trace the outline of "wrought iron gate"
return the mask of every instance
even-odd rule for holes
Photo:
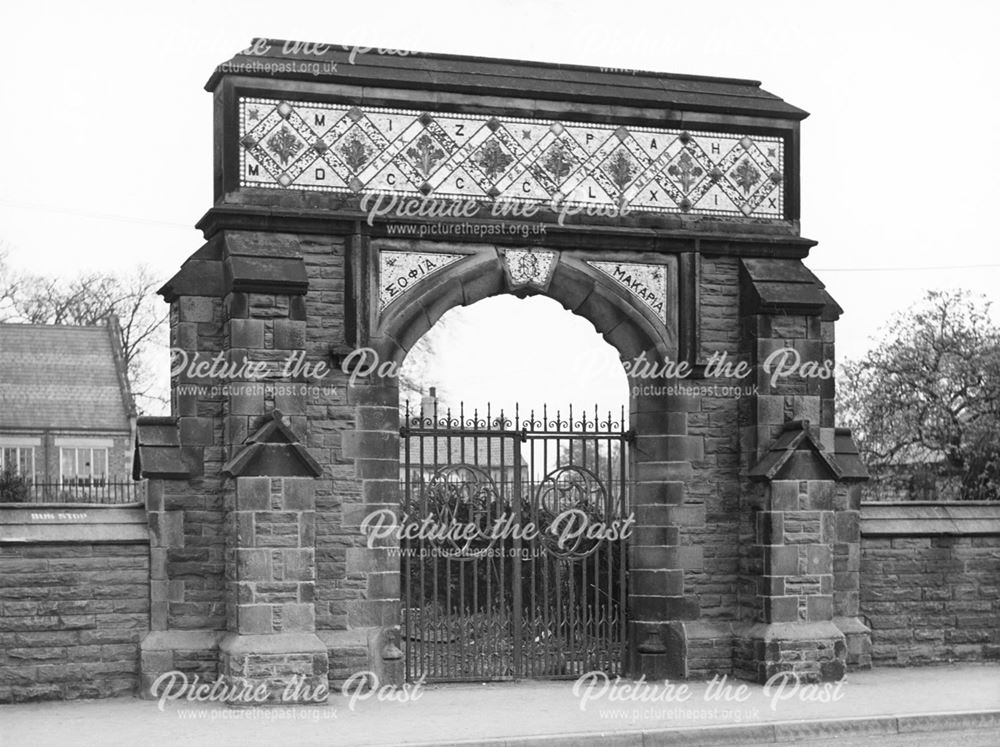
[[[626,627],[626,545],[631,529],[627,449],[632,434],[624,429],[624,410],[619,420],[572,414],[509,419],[501,415],[434,412],[407,413],[401,432],[401,591],[407,680],[445,681],[572,677],[594,670],[621,673]]]

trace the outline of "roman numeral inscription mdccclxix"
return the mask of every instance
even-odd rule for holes
[[[601,207],[637,212],[730,215],[778,219],[784,218],[784,141],[778,137],[519,118],[338,105],[243,97],[239,101],[240,180],[242,188],[290,189],[364,194],[383,193],[490,201],[498,198],[544,204]]]

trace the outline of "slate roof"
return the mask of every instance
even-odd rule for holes
[[[134,410],[112,326],[92,326],[0,324],[0,429],[130,430],[130,416]]]
[[[759,81],[752,80],[629,70],[619,71],[600,67],[433,53],[383,54],[374,50],[352,55],[352,45],[330,44],[322,55],[284,50],[286,40],[268,39],[257,47],[262,53],[239,54],[217,67],[205,88],[213,91],[223,75],[229,74],[388,88],[454,92],[474,95],[505,96],[594,104],[624,105],[731,114],[758,115],[800,120],[809,114],[761,88]],[[287,64],[291,59],[310,64],[295,66]]]

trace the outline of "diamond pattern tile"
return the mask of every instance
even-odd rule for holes
[[[242,187],[357,193],[388,192],[405,195],[488,201],[502,199],[579,207],[614,208],[637,212],[731,215],[778,219],[784,216],[784,143],[780,138],[748,134],[734,134],[449,113],[441,113],[243,97],[239,106],[240,175]]]

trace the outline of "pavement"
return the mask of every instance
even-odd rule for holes
[[[902,669],[888,668],[853,673],[838,687],[788,684],[770,688],[732,680],[710,683],[612,683],[596,680],[574,688],[574,681],[536,681],[463,685],[426,685],[392,693],[373,691],[355,699],[336,692],[326,705],[235,708],[219,703],[178,700],[163,702],[125,698],[92,701],[44,702],[0,706],[0,746],[9,747],[56,745],[352,745],[502,745],[560,747],[568,745],[751,745],[766,744],[853,745],[1000,746],[1000,664],[975,664]]]

